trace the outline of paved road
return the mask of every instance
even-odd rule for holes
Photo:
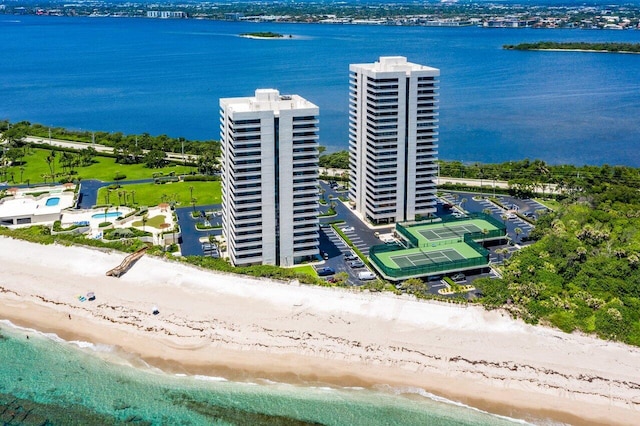
[[[77,208],[88,209],[98,204],[103,204],[102,200],[97,200],[98,189],[113,184],[117,184],[123,186],[135,184],[148,183],[154,182],[154,179],[143,179],[123,181],[113,181],[103,182],[103,181],[87,179],[80,182],[80,185],[78,201],[76,206]]]
[[[99,144],[79,142],[65,140],[44,138],[39,137],[27,136],[23,140],[27,142],[40,145],[45,144],[55,146],[80,150],[92,147],[99,152],[113,154],[115,148]],[[197,161],[200,155],[190,154],[185,154],[170,152],[165,152],[167,159],[175,161],[191,161],[189,162]],[[142,150],[143,154],[147,153],[149,150]]]

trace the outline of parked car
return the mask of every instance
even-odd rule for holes
[[[457,273],[451,277],[452,281],[453,281],[457,283],[466,281],[466,277],[465,274],[461,273]]]
[[[536,215],[532,212],[527,212],[523,214],[525,215],[524,216],[531,219],[536,219]]]
[[[329,260],[329,256],[327,252],[325,251],[321,251],[320,253],[323,259],[327,260],[328,258]]]
[[[351,261],[358,260],[358,256],[351,252],[348,253],[344,255],[344,259],[347,261]]]
[[[218,250],[217,246],[215,244],[209,243],[203,243],[202,246],[203,252],[206,253],[214,251],[217,252]]]
[[[318,276],[327,276],[335,274],[335,270],[333,268],[329,267],[322,267],[324,268],[317,269],[317,272]]]
[[[354,260],[348,263],[351,268],[361,268],[365,266],[364,262],[363,262],[360,260]]]
[[[427,279],[428,282],[434,282],[443,280],[441,275],[430,275],[432,276],[428,276]]]
[[[365,281],[366,280],[372,280],[376,278],[376,275],[370,271],[366,270],[368,271],[362,271],[358,273],[358,276],[359,280]]]
[[[352,226],[344,226],[346,227],[342,227],[341,230],[343,232],[349,232],[354,231],[355,228]]]

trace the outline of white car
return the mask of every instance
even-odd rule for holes
[[[358,273],[358,276],[359,280],[365,281],[366,280],[372,280],[376,278],[376,275],[370,271],[362,271]]]
[[[342,227],[341,230],[343,232],[349,232],[354,231],[355,228],[352,226],[345,226],[347,227]]]

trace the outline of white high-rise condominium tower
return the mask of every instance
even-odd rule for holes
[[[231,98],[220,99],[221,141],[223,174],[222,183],[222,211],[223,233],[227,241],[227,249],[231,262],[236,265],[264,264],[290,266],[304,260],[316,257],[319,253],[318,218],[318,118],[319,110],[317,106],[297,95],[280,95],[277,90],[269,89],[256,90],[254,97]]]
[[[408,62],[405,57],[380,57],[379,61],[374,63],[350,65],[349,134],[351,201],[355,203],[355,209],[363,218],[377,224],[407,221],[435,212],[438,144],[438,82],[440,70]]]

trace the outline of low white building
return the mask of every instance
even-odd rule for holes
[[[9,196],[0,199],[0,226],[6,226],[10,227],[21,226],[28,226],[40,224],[52,224],[61,218],[62,210],[73,207],[75,202],[75,194],[72,188],[64,189],[64,187],[36,187],[32,188],[11,188],[7,190]]]
[[[302,261],[315,258],[319,253],[318,216],[319,211],[318,182],[318,106],[297,95],[282,95],[275,89],[260,89],[251,97],[220,99],[220,130],[222,150],[222,212],[223,234],[226,239],[228,254],[233,265],[264,264],[286,266],[291,266]]]

